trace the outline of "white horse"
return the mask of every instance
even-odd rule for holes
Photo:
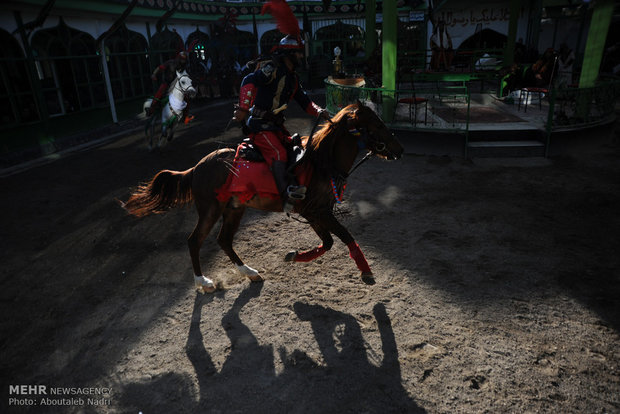
[[[196,91],[189,76],[186,71],[180,72],[176,71],[177,76],[168,89],[168,101],[162,100],[161,123],[161,135],[156,145],[159,149],[174,138],[174,129],[179,122],[183,119],[183,112],[187,105],[187,100],[196,96]],[[149,151],[153,150],[154,144],[155,127],[157,119],[156,113],[153,113],[149,118],[146,124],[145,129],[146,141]],[[153,103],[153,98],[148,98],[142,106],[146,114]]]

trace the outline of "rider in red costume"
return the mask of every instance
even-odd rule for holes
[[[273,173],[278,190],[283,198],[285,211],[291,211],[293,200],[303,199],[307,188],[297,185],[290,185],[286,178],[287,158],[286,144],[290,143],[290,135],[283,125],[284,119],[283,113],[291,99],[295,99],[307,113],[315,117],[328,117],[328,113],[310,99],[300,83],[295,69],[299,66],[304,56],[304,46],[299,36],[286,35],[272,51],[272,59],[259,62],[257,70],[245,77],[241,83],[239,102],[234,114],[234,119],[245,124],[249,130],[249,136],[254,144],[259,149]]]

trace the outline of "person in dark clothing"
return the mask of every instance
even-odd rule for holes
[[[545,87],[550,87],[554,77],[557,73],[557,55],[553,48],[548,48],[538,60],[531,66],[531,73],[528,79],[528,86]]]

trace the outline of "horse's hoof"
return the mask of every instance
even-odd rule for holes
[[[263,277],[259,275],[254,275],[256,276],[248,276],[251,282],[257,283],[258,282],[263,282],[264,280],[264,278]]]
[[[200,287],[196,287],[197,292],[201,294],[209,294],[215,292],[216,288],[214,287],[198,286]]]
[[[262,278],[257,270],[250,267],[244,264],[245,265],[237,265],[237,269],[241,274],[246,276],[253,282],[261,282],[265,280]]]
[[[284,260],[287,262],[291,262],[294,261],[298,253],[298,251],[289,251],[291,252],[287,253]]]
[[[209,293],[213,293],[216,289],[216,287],[212,280],[203,276],[195,276],[195,287],[198,292],[202,294]]]
[[[374,276],[371,272],[363,272],[361,275],[362,281],[367,284],[370,285],[374,285],[376,282]]]

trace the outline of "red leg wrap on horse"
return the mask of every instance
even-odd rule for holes
[[[360,249],[358,244],[354,241],[350,242],[352,243],[346,244],[350,252],[350,256],[355,262],[359,270],[364,273],[371,273],[370,268],[366,260],[364,255]]]
[[[320,256],[326,252],[327,251],[322,245],[314,249],[300,253],[295,256],[294,261],[299,262],[308,262]]]

